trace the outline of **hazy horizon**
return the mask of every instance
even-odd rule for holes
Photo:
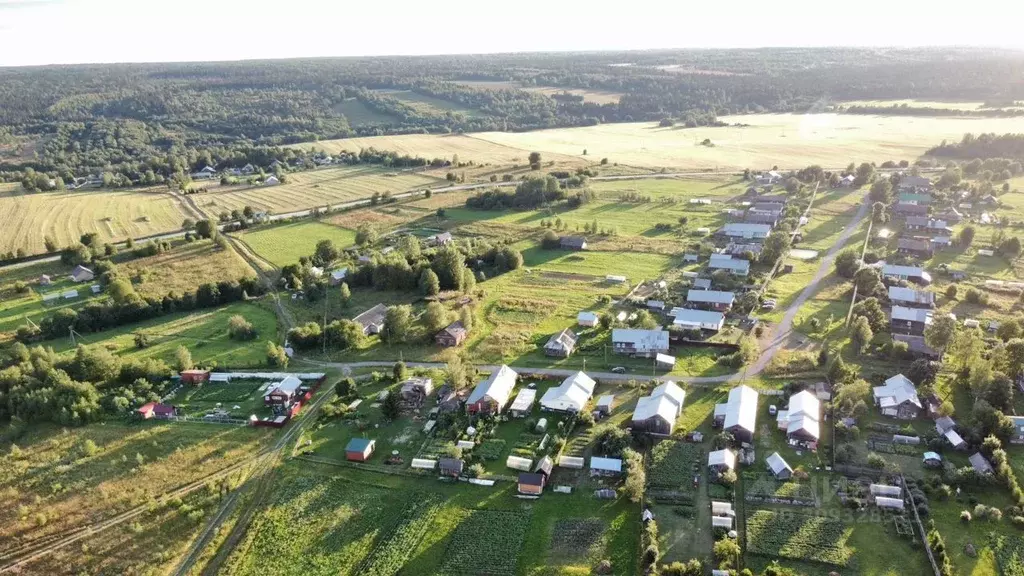
[[[1024,5],[981,0],[967,13],[949,16],[918,0],[899,3],[868,0],[839,16],[821,14],[820,5],[806,0],[784,0],[768,6],[748,0],[738,0],[724,4],[689,6],[663,0],[638,0],[626,11],[592,2],[523,0],[498,13],[467,0],[451,0],[440,10],[424,10],[422,4],[405,0],[389,3],[384,11],[372,4],[344,5],[316,0],[295,0],[285,5],[262,2],[181,0],[170,4],[121,0],[0,0],[0,66],[164,62],[189,62],[334,57],[460,55],[535,52],[579,52],[689,49],[820,48],[834,47],[935,48],[965,47],[1024,49],[1024,40],[1014,28],[1024,13]]]

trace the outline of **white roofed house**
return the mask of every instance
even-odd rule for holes
[[[354,317],[353,321],[362,326],[365,335],[375,334],[379,334],[383,328],[388,307],[383,304],[379,304]]]
[[[467,411],[471,413],[499,413],[503,411],[510,398],[518,376],[516,372],[506,365],[502,365],[485,380],[476,386],[466,401]]]
[[[634,432],[645,432],[651,434],[670,435],[674,429],[675,423],[682,411],[685,396],[685,392],[673,382],[665,382],[654,388],[649,396],[640,397],[632,415],[631,426]]]
[[[725,316],[722,312],[681,308],[674,308],[669,315],[674,317],[673,326],[680,327],[686,329],[696,329],[714,331],[720,331],[724,325],[724,320]]]
[[[890,326],[892,334],[905,334],[919,336],[923,336],[926,329],[933,322],[933,315],[931,310],[924,308],[910,308],[894,305],[892,308]]]
[[[659,353],[667,353],[669,349],[669,332],[658,329],[653,330],[637,329],[612,329],[612,352],[620,354],[626,354],[644,357],[651,357]]]
[[[881,274],[883,278],[911,281],[923,285],[927,285],[931,283],[932,279],[929,273],[919,267],[896,265],[887,265],[882,266]]]
[[[545,345],[544,348],[545,355],[553,357],[560,357],[564,358],[570,356],[574,351],[578,341],[578,336],[571,330],[567,328],[551,337]]]
[[[735,452],[728,449],[724,449],[710,452],[708,456],[708,467],[719,472],[723,472],[727,470],[735,470],[737,459]]]
[[[917,418],[923,409],[923,405],[917,393],[915,385],[901,373],[886,380],[883,386],[874,387],[873,392],[875,403],[880,409],[883,415],[903,419],[910,419]]]
[[[559,412],[582,412],[593,393],[596,382],[581,371],[565,378],[559,386],[546,391],[540,401],[542,409]]]
[[[750,262],[746,260],[737,258],[726,254],[712,254],[707,267],[711,270],[728,270],[732,275],[745,276],[749,275],[750,267]]]
[[[779,429],[786,429],[788,438],[813,443],[817,443],[820,437],[821,402],[814,393],[805,390],[793,395],[790,399],[787,410],[778,412]]]
[[[722,426],[724,430],[731,432],[740,442],[751,442],[756,429],[756,422],[758,394],[754,389],[744,385],[731,389],[726,403],[716,405],[714,413],[715,423]]]
[[[589,311],[583,311],[578,314],[577,319],[578,325],[586,327],[594,327],[598,325],[599,319],[597,313]]]
[[[267,405],[289,405],[296,395],[302,383],[300,379],[294,376],[288,376],[280,382],[269,387],[269,391],[264,397],[264,403]]]
[[[710,290],[690,290],[687,294],[687,302],[698,306],[702,308],[723,312],[729,310],[733,305],[735,301],[735,295],[733,292]]]
[[[86,282],[94,280],[94,272],[88,268],[78,265],[72,271],[70,275],[70,279],[75,282]]]
[[[727,223],[718,233],[729,238],[756,239],[762,240],[767,238],[772,228],[769,224],[755,223]]]

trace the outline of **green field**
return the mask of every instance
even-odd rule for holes
[[[52,192],[23,193],[19,184],[0,184],[0,212],[5,216],[4,232],[0,237],[0,253],[15,252],[20,249],[29,254],[45,252],[44,239],[49,235],[62,247],[76,243],[82,234],[96,232],[101,241],[117,241],[179,230],[185,218],[192,216],[174,196],[164,188],[129,190],[83,190]]]
[[[368,125],[391,122],[396,120],[394,116],[382,114],[368,107],[356,98],[348,98],[337,104],[332,109],[338,113],[344,115],[350,126],[354,128],[361,126]]]
[[[378,92],[394,98],[411,107],[421,114],[436,115],[442,115],[449,112],[464,114],[468,116],[480,116],[482,112],[462,106],[457,103],[426,95],[409,90],[379,90]]]
[[[283,224],[242,233],[238,236],[259,255],[279,267],[297,263],[301,256],[311,256],[318,241],[326,239],[332,240],[337,248],[352,246],[355,240],[355,231],[316,221],[305,220],[299,222]]]

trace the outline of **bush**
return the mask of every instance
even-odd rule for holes
[[[1024,516],[1012,516],[1011,519],[1011,523],[1015,526],[1020,529],[1024,529]]]
[[[960,519],[962,522],[969,523],[972,519],[972,515],[970,511],[964,510],[960,513]]]
[[[868,466],[872,468],[878,469],[882,469],[885,467],[886,463],[885,459],[876,453],[872,453],[874,452],[868,454],[866,461]]]

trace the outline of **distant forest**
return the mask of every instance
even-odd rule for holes
[[[991,50],[767,49],[365,58],[132,65],[98,65],[0,69],[0,180],[21,181],[28,169],[64,180],[104,171],[123,183],[162,181],[216,162],[237,165],[284,156],[278,146],[297,142],[383,134],[468,132],[488,130],[512,131],[618,122],[667,120],[690,126],[714,124],[722,114],[814,111],[840,100],[925,98],[1015,102],[1024,99],[1024,83],[1019,75],[1024,55]],[[597,104],[570,93],[544,94],[522,88],[586,89],[623,94],[618,102]]]

